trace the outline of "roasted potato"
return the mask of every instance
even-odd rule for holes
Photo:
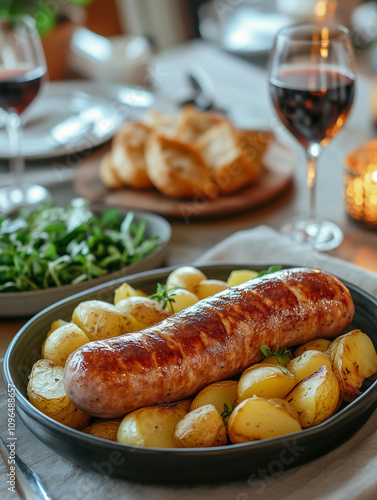
[[[114,291],[114,303],[115,305],[121,300],[135,296],[146,296],[146,294],[140,290],[137,290],[127,283],[124,283]]]
[[[115,305],[99,300],[89,300],[80,303],[74,310],[72,316],[72,321],[83,330],[86,335],[92,340],[98,340],[117,336],[134,331],[135,327],[129,316],[120,312]],[[137,327],[137,330],[142,329]]]
[[[313,350],[307,350],[297,357],[292,359],[287,365],[286,367],[289,371],[295,375],[297,382],[298,382],[309,376],[318,370],[322,366],[327,366],[331,371],[332,365],[330,358],[324,352]]]
[[[227,282],[230,287],[237,286],[252,279],[253,279],[258,276],[258,272],[252,270],[244,269],[242,270],[235,270],[231,272],[227,280]]]
[[[112,441],[117,441],[117,433],[122,419],[99,419],[92,424],[84,429],[83,428],[83,432],[100,438]]]
[[[238,397],[237,402],[239,403],[244,400],[255,396],[267,398],[274,398],[283,399],[297,383],[295,376],[290,373],[284,373],[278,365],[260,364],[255,364],[244,371],[240,378],[238,385]]]
[[[171,448],[175,448],[175,443],[173,438],[176,425],[187,413],[182,404],[170,404],[146,407],[134,411],[125,416],[120,425],[117,434],[117,441],[125,444],[146,447]]]
[[[133,325],[135,331],[152,326],[167,318],[170,314],[170,312],[163,309],[159,303],[151,298],[138,296],[128,297],[117,302],[116,306],[119,311],[129,317]]]
[[[69,427],[80,430],[84,429],[88,424],[90,417],[71,402],[66,394],[63,383],[63,378],[64,368],[56,364],[49,360],[41,359],[34,364],[30,375],[27,390],[27,394],[32,405],[49,417]]]
[[[225,407],[230,408],[234,405],[237,398],[237,392],[238,382],[231,380],[225,380],[219,382],[213,383],[202,389],[195,397],[191,404],[190,411],[194,410],[200,407],[210,404],[216,408],[220,415],[224,412]]]
[[[47,359],[63,367],[64,367],[67,359],[69,355],[81,346],[89,342],[90,340],[83,330],[75,324],[73,322],[64,324],[52,332],[46,339],[42,347],[42,357]]]
[[[339,399],[339,386],[336,378],[331,369],[326,366],[321,366],[317,371],[299,382],[293,390],[286,396],[286,400],[298,413],[300,423],[303,428],[311,427],[322,422],[331,416],[337,407]]]
[[[207,279],[199,282],[199,283],[195,288],[194,292],[197,296],[199,300],[214,295],[230,287],[225,281],[213,279]]]
[[[166,283],[167,288],[170,289],[176,287],[183,288],[195,294],[195,289],[201,281],[208,279],[203,272],[196,268],[191,266],[182,266],[177,268],[169,274]]]
[[[303,344],[296,348],[293,354],[293,357],[297,357],[301,355],[304,352],[310,350],[315,350],[319,351],[324,352],[327,350],[331,343],[331,341],[327,339],[322,338],[318,338],[307,342]]]
[[[47,333],[46,337],[47,337],[55,330],[61,326],[68,323],[67,321],[61,319],[57,319],[59,320],[56,320],[51,323],[49,331]]]
[[[190,306],[198,302],[198,297],[193,293],[187,290],[182,288],[183,289],[177,289],[173,291],[170,295],[172,302],[167,302],[167,308],[170,313],[175,313],[185,309]]]
[[[373,344],[369,337],[358,329],[341,336],[334,340],[328,349],[327,352],[332,362],[333,371],[339,384],[341,397],[346,401],[353,401],[360,393],[360,388],[364,379],[376,373],[377,369],[377,355]]]
[[[227,437],[225,425],[217,409],[212,404],[208,404],[191,411],[186,415],[177,423],[174,434],[174,441],[177,447],[190,448],[210,447],[215,446],[221,446],[227,444]]]
[[[233,411],[228,420],[228,435],[232,443],[241,443],[275,437],[300,431],[301,427],[298,418],[297,412],[285,401],[281,399],[269,399],[254,397],[242,401]]]

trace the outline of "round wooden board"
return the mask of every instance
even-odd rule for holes
[[[167,217],[176,217],[184,219],[218,217],[233,214],[257,207],[271,200],[284,191],[291,183],[296,160],[295,155],[292,151],[277,141],[273,141],[268,147],[264,156],[265,170],[259,182],[244,188],[232,194],[209,200],[202,197],[191,200],[168,198],[156,190],[138,190],[125,187],[117,190],[110,190],[103,185],[98,174],[100,162],[104,154],[110,150],[109,144],[97,151],[89,157],[82,160],[77,169],[74,183],[77,194],[88,199],[93,202],[108,205],[148,211]]]

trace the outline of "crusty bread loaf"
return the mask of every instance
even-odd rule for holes
[[[145,147],[146,141],[152,129],[144,123],[134,121],[124,124],[114,138],[112,146],[111,157],[112,163],[120,180],[126,185],[136,188],[151,188],[152,184],[147,174],[145,158]]]
[[[99,176],[101,180],[105,186],[111,189],[115,189],[123,187],[123,182],[119,177],[114,167],[112,162],[111,153],[110,153],[105,154],[102,159],[100,163],[99,172]]]
[[[148,139],[146,149],[146,156],[147,172],[154,186],[165,195],[173,197],[192,198],[199,196],[213,197],[215,193],[214,185],[209,174],[208,168],[202,157],[196,149],[185,143],[161,135],[155,131]]]
[[[177,117],[172,115],[162,113],[157,110],[151,110],[145,117],[144,122],[155,131],[159,132],[163,135],[171,137],[171,136],[175,135],[176,124],[177,122]]]
[[[214,125],[226,121],[225,116],[217,112],[205,111],[201,111],[191,105],[187,105],[182,108],[179,113],[175,131],[175,138],[180,141],[184,142],[193,143],[204,133]]]
[[[240,146],[245,154],[253,164],[256,169],[261,174],[264,168],[264,164],[263,157],[266,150],[269,145],[274,138],[273,132],[268,130],[243,130],[239,129],[237,132]]]
[[[210,170],[210,174],[218,187],[220,193],[225,194],[231,193],[251,183],[255,182],[259,179],[261,172],[261,167],[251,159],[252,154],[243,146],[246,141],[246,137],[241,137],[236,129],[228,122],[222,122],[213,126],[199,138],[196,144]]]

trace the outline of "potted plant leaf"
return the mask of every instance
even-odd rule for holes
[[[82,24],[85,19],[84,7],[88,5],[92,0],[2,0],[0,7],[0,16],[12,14],[27,14],[34,18],[38,30],[41,37],[46,59],[49,76],[50,81],[62,78],[66,72],[68,51],[71,38],[78,24]]]

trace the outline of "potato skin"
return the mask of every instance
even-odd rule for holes
[[[195,288],[195,292],[194,292],[197,296],[199,300],[213,295],[229,288],[229,285],[225,282],[221,280],[211,279],[207,279],[199,282],[199,283]]]
[[[217,409],[211,403],[192,410],[177,423],[174,434],[174,441],[177,447],[192,448],[197,448],[217,446],[221,446],[227,444],[227,437],[224,423]]]
[[[99,419],[92,424],[84,429],[83,428],[83,432],[94,436],[100,438],[112,441],[116,441],[117,437],[117,433],[122,419]]]
[[[72,317],[72,321],[84,331],[91,340],[100,340],[118,336],[134,331],[134,326],[130,318],[126,315],[121,313],[115,305],[99,300],[88,300],[80,303],[73,312]]]
[[[300,356],[304,352],[308,350],[315,350],[323,352],[326,352],[331,343],[331,340],[322,338],[318,338],[307,342],[303,344],[296,348],[293,354],[294,357]]]
[[[45,359],[48,359],[64,368],[68,356],[78,348],[83,345],[89,342],[90,340],[83,330],[75,324],[73,322],[64,324],[56,329],[48,336],[43,344],[42,355]]]
[[[117,442],[130,445],[146,447],[173,448],[176,446],[173,438],[175,428],[177,424],[187,413],[184,402],[175,403],[141,408],[130,413],[123,418],[117,432]]]
[[[328,355],[321,351],[313,350],[306,350],[300,355],[294,358],[288,363],[286,367],[289,371],[295,375],[297,382],[299,382],[305,378],[316,372],[321,366],[326,366],[332,371],[332,364],[330,359]]]
[[[134,331],[140,330],[154,325],[167,318],[171,314],[166,310],[162,309],[162,306],[157,302],[147,297],[138,296],[128,297],[117,302],[116,307],[121,313],[129,317],[134,327]]]
[[[27,390],[27,394],[32,405],[46,415],[54,420],[74,429],[81,430],[87,426],[90,418],[90,416],[75,406],[68,398],[64,389],[63,382],[63,367],[45,359],[39,359],[33,366],[29,379]]]
[[[168,289],[175,287],[183,288],[195,294],[195,290],[200,282],[207,279],[204,273],[198,269],[192,266],[181,266],[172,271],[167,278],[166,285]]]
[[[140,290],[137,290],[127,283],[123,283],[123,284],[116,289],[115,288],[114,295],[114,303],[115,305],[121,300],[135,296],[146,296],[146,294]]]
[[[347,333],[335,339],[326,351],[331,359],[334,373],[339,384],[340,394],[344,401],[348,402],[352,401],[361,394],[359,390],[365,378],[373,375],[377,370],[377,355],[372,342],[369,337],[358,329]]]
[[[334,412],[337,407],[339,399],[339,386],[333,371],[326,366],[321,366],[315,373],[300,381],[292,391],[287,395],[286,400],[298,413],[300,423],[303,428],[312,427],[328,419]]]

